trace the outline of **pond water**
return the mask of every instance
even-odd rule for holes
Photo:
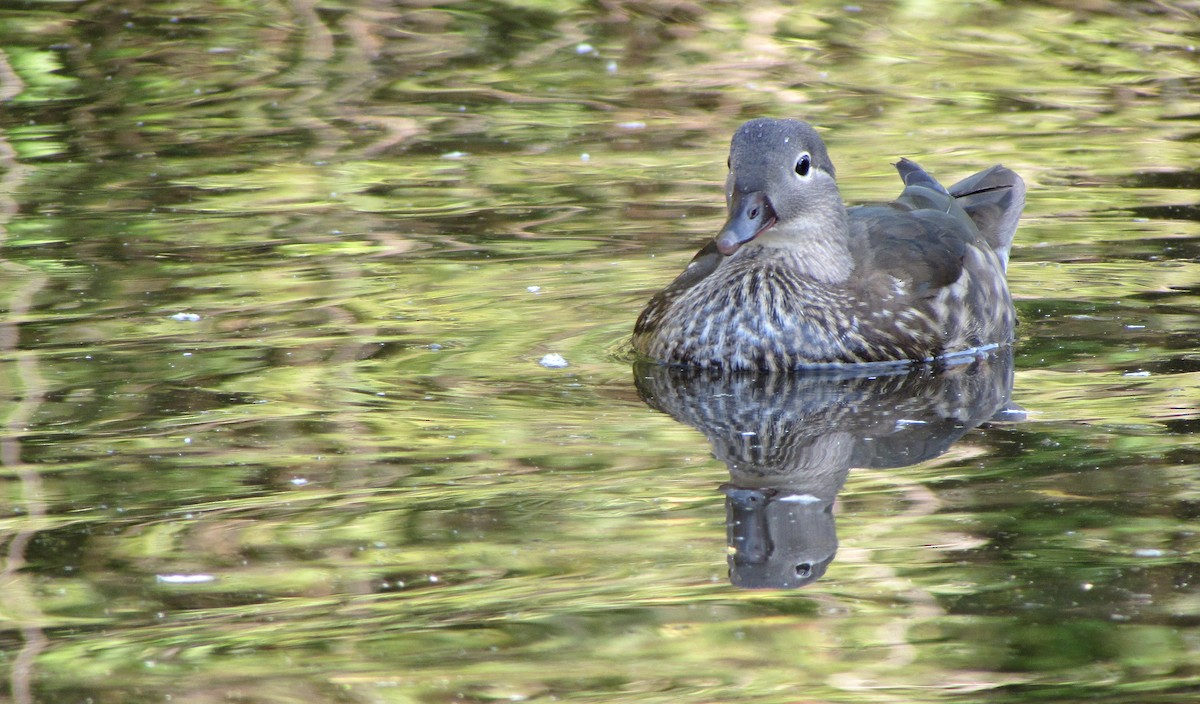
[[[11,702],[1193,702],[1200,696],[1200,68],[1198,2],[819,2],[790,5],[672,0],[577,2],[134,2],[0,2],[0,376],[2,380],[0,666]],[[932,373],[702,381],[632,364],[627,341],[637,312],[720,226],[727,138],[742,120],[763,115],[803,117],[823,129],[847,200],[889,199],[900,187],[891,163],[907,155],[948,183],[1002,161],[1030,184],[1009,270],[1021,337],[1013,351]]]

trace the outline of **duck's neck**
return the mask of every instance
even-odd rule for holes
[[[745,245],[742,249],[784,250],[780,252],[765,251],[761,253],[777,257],[786,252],[793,260],[798,273],[825,283],[836,284],[844,282],[854,269],[854,261],[849,249],[848,224],[844,207],[818,217],[797,218],[789,222],[776,225]]]

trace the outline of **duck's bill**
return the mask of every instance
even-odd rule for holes
[[[742,193],[735,192],[731,200],[729,217],[716,239],[718,250],[725,256],[732,255],[743,245],[774,225],[777,219],[769,200],[762,191]]]

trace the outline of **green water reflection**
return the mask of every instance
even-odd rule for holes
[[[0,381],[2,385],[0,663],[12,701],[466,702],[515,701],[630,702],[1190,702],[1200,687],[1200,441],[1200,228],[1197,224],[1200,6],[1188,0],[1137,3],[909,2],[738,4],[702,2],[200,3],[0,2]],[[909,155],[946,182],[1002,161],[1031,185],[1009,277],[1021,317],[1012,395],[1028,418],[970,429],[942,455],[905,467],[860,466],[847,472],[835,505],[838,555],[820,580],[799,591],[741,591],[728,583],[724,493],[730,474],[701,432],[643,404],[625,350],[633,317],[720,224],[726,139],[743,119],[764,114],[803,117],[823,128],[847,199],[889,198],[898,187],[890,162]],[[563,355],[565,369],[538,364],[547,353]]]

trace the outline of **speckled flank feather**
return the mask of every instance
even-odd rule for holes
[[[643,355],[667,363],[716,368],[782,370],[817,365],[923,360],[1011,341],[1015,317],[1005,278],[1007,255],[1024,198],[1024,187],[1017,175],[998,165],[946,189],[910,160],[897,165],[907,188],[892,204],[844,208],[824,146],[809,125],[797,121],[755,120],[740,128],[733,141],[728,196],[731,216],[718,238],[701,250],[675,281],[651,300],[635,325],[634,346]]]

